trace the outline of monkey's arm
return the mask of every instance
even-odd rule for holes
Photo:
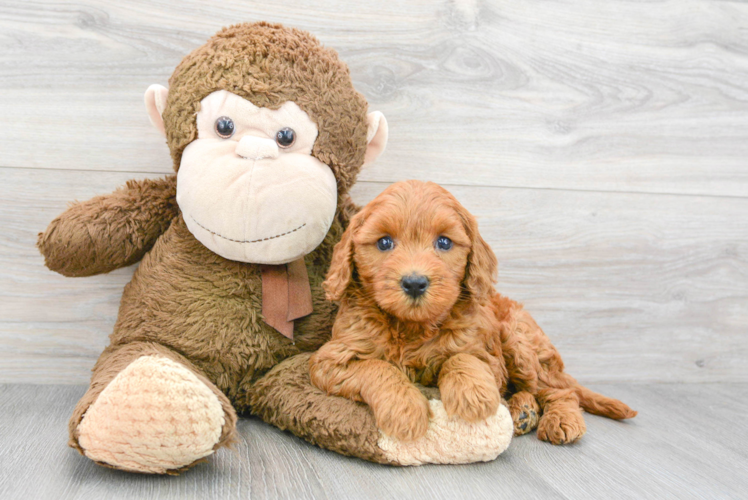
[[[379,446],[380,434],[373,413],[367,405],[341,397],[332,396],[312,385],[309,373],[309,361],[312,353],[303,353],[287,359],[277,365],[252,386],[251,412],[283,430],[288,430],[312,443],[345,455],[357,456],[367,460],[384,463],[397,463],[396,459],[390,456]]]
[[[496,416],[482,423],[472,424],[449,418],[441,402],[437,401],[439,391],[422,388],[423,396],[434,413],[429,425],[431,430],[422,438],[414,442],[403,441],[381,433],[374,413],[368,405],[343,397],[329,395],[311,383],[309,371],[311,353],[302,353],[284,360],[252,385],[251,412],[283,430],[287,430],[312,443],[345,455],[352,455],[371,461],[402,465],[417,465],[427,463],[462,463],[491,460],[507,448],[513,433],[512,419],[507,409],[501,405]],[[397,402],[397,395],[393,395],[393,402]],[[374,379],[369,382],[376,384],[378,380]]]
[[[48,268],[66,276],[79,277],[104,273],[138,262],[153,245],[157,239],[168,227],[179,211],[176,201],[176,175],[158,179],[134,180],[110,194],[96,197],[84,202],[77,202],[50,223],[45,232],[39,234],[37,246],[45,258],[45,263]]]

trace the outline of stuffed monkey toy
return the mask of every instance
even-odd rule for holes
[[[368,406],[326,394],[310,385],[308,365],[310,354],[329,339],[336,310],[321,288],[335,246],[356,208],[347,194],[363,164],[373,162],[387,144],[387,123],[380,112],[367,113],[367,101],[354,89],[345,63],[308,33],[274,24],[254,23],[225,28],[180,62],[169,81],[169,89],[154,84],[145,92],[146,107],[153,125],[166,137],[176,174],[162,179],[134,181],[108,195],[74,204],[39,235],[38,246],[49,269],[71,277],[91,276],[140,262],[124,293],[110,342],[95,364],[89,388],[75,408],[69,424],[69,445],[97,463],[113,468],[144,473],[177,473],[195,464],[235,439],[237,414],[257,414],[266,421],[328,449],[382,463],[410,464],[491,460],[507,447],[513,429],[506,408],[482,424],[448,422],[436,400],[429,434],[419,442],[400,442],[380,433]]]

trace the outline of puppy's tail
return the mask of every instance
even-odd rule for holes
[[[624,403],[618,400],[604,396],[576,383],[574,389],[580,401],[580,406],[586,411],[593,414],[617,420],[633,418],[639,413],[633,410]]]

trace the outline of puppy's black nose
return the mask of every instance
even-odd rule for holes
[[[429,280],[426,276],[413,274],[401,278],[401,286],[407,295],[416,298],[424,294],[429,285]]]

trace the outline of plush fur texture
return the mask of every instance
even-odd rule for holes
[[[471,423],[448,417],[437,390],[416,386],[429,403],[433,416],[426,434],[420,439],[413,441],[401,441],[386,435],[377,429],[373,412],[367,405],[346,398],[329,396],[323,391],[311,385],[309,371],[309,354],[300,354],[282,362],[256,383],[252,401],[253,410],[265,420],[274,422],[279,428],[289,431],[315,444],[343,454],[357,456],[371,461],[395,465],[418,465],[426,463],[462,463],[493,460],[509,446],[512,435],[512,418],[506,407],[500,406],[496,413],[483,422]]]
[[[69,422],[69,445],[85,455],[86,451],[80,444],[81,423],[88,410],[116,378],[134,363],[145,358],[155,357],[169,359],[194,375],[198,381],[213,392],[221,406],[224,421],[220,437],[213,447],[214,450],[229,445],[235,440],[236,424],[236,412],[226,396],[190,361],[173,350],[156,343],[140,342],[133,342],[114,348],[109,348],[100,356],[94,368],[90,387],[76,406]],[[101,465],[129,470],[153,468],[147,472],[157,472],[176,473],[198,463],[200,459],[186,465],[174,467],[171,461],[162,461],[160,465],[150,456],[139,462],[133,461],[133,455],[138,446],[127,446],[128,440],[124,439],[124,429],[115,421],[105,423],[100,420],[103,428],[110,427],[109,433],[119,433],[118,440],[125,445],[118,450],[114,460],[104,461],[102,456],[95,453],[91,458]],[[125,407],[133,403],[128,402],[127,391],[114,391],[108,398],[107,405]],[[134,424],[128,427],[132,432],[131,438],[137,441],[140,430]],[[162,384],[159,380],[154,387],[149,388],[142,384],[139,391],[159,392],[153,390]],[[192,434],[195,429],[188,429],[181,434]],[[89,433],[95,432],[89,428]]]
[[[296,321],[294,341],[287,339],[264,322],[261,313],[261,277],[258,265],[229,261],[208,250],[188,231],[175,200],[175,176],[157,180],[133,181],[111,194],[73,205],[39,235],[38,246],[49,268],[68,276],[90,276],[141,261],[122,297],[119,314],[108,346],[94,367],[90,388],[76,406],[70,422],[70,445],[85,454],[87,441],[81,442],[81,423],[91,407],[117,375],[141,358],[156,355],[179,364],[216,395],[224,415],[224,424],[214,448],[229,445],[235,433],[236,413],[249,413],[251,399],[261,392],[267,407],[284,408],[279,385],[289,382],[287,377],[271,378],[260,384],[265,374],[286,358],[319,348],[329,337],[337,307],[325,299],[321,285],[332,255],[332,249],[356,209],[347,194],[364,160],[367,136],[367,102],[353,88],[347,68],[333,50],[322,47],[312,35],[277,25],[260,23],[239,25],[225,29],[183,60],[172,76],[164,116],[166,134],[176,170],[184,147],[196,137],[195,113],[203,96],[224,89],[246,98],[257,105],[276,108],[289,99],[297,103],[315,122],[320,132],[311,154],[332,169],[338,185],[338,203],[335,219],[323,242],[305,258],[312,292],[313,313]],[[363,442],[377,429],[365,419],[354,424],[335,420],[337,400],[326,396],[318,408],[319,426],[303,431],[308,436],[345,435],[352,424]],[[91,456],[104,465],[131,470],[174,473],[193,465],[147,459],[135,464],[127,450],[106,459],[90,450]],[[123,408],[128,391],[110,391],[108,405]],[[120,427],[118,439],[126,443],[128,434],[134,443],[143,430],[129,423],[130,434]],[[99,426],[117,425],[111,412],[96,412]],[[306,404],[318,397],[303,391],[296,402],[302,407]],[[368,459],[372,452],[363,447],[348,451]],[[175,424],[171,431],[189,440],[190,433]],[[282,417],[279,409],[267,418]],[[331,449],[343,448],[330,442]]]
[[[328,340],[338,306],[325,299],[322,283],[336,245],[357,209],[347,194],[361,167],[367,151],[367,104],[353,87],[346,66],[307,33],[266,23],[239,25],[225,29],[183,60],[172,77],[163,115],[166,135],[176,171],[184,148],[197,136],[195,117],[201,98],[223,89],[273,109],[292,99],[316,123],[319,133],[311,154],[332,169],[339,190],[335,218],[323,242],[304,258],[311,286],[313,313],[295,322],[293,342],[263,322],[261,310],[261,275],[258,265],[227,260],[205,248],[188,230],[176,201],[175,176],[154,180],[135,181],[109,195],[74,204],[39,235],[38,246],[49,268],[67,276],[89,276],[141,262],[124,291],[110,343],[95,365],[89,389],[79,401],[69,422],[70,445],[105,466],[142,472],[177,473],[201,461],[209,445],[195,437],[208,420],[213,450],[229,445],[235,437],[237,413],[255,412],[267,421],[332,450],[385,463],[443,462],[446,457],[420,453],[418,444],[408,453],[386,454],[380,446],[381,437],[370,408],[347,399],[330,396],[312,386],[308,376],[309,354]],[[191,399],[195,413],[207,417],[187,426],[178,424],[185,409],[177,404],[160,416],[156,433],[178,435],[183,449],[155,446],[171,450],[167,454],[138,452],[140,435],[153,435],[154,427],[133,419],[119,421],[133,391],[126,389],[133,380],[141,391],[160,395],[165,383],[177,379],[190,382],[177,384],[181,393],[197,395]],[[464,285],[477,296],[491,292],[490,250],[472,252]],[[535,374],[532,355],[521,342],[512,345],[510,334],[504,356],[510,351],[514,368],[523,376]],[[503,438],[495,440],[496,447],[480,447],[476,455],[459,448],[463,431],[451,434],[453,442],[444,448],[454,451],[455,460],[482,459],[499,449]],[[567,404],[574,395],[583,402],[595,399],[577,390],[570,396],[545,395],[545,406]],[[488,362],[496,382],[505,375],[497,362],[498,344]],[[420,403],[421,416],[431,410],[427,398],[410,391],[409,396]],[[499,321],[512,328],[512,317],[482,316],[487,325]],[[479,417],[496,407],[495,393],[489,393]],[[219,434],[215,427],[216,401],[220,404],[223,421]],[[517,383],[543,389],[541,376],[535,387],[531,377],[519,378]],[[454,412],[467,414],[474,405],[462,403],[451,407]],[[120,446],[115,453],[105,454],[108,439],[116,439]],[[455,378],[476,363],[470,361],[455,367]],[[475,318],[469,306],[458,323]],[[156,370],[145,359],[167,360]],[[436,380],[433,370],[419,375],[424,380]],[[92,421],[82,426],[90,409]],[[139,376],[146,367],[150,376]],[[103,393],[102,406],[95,405]]]
[[[183,365],[166,357],[153,355],[140,357],[117,374],[87,411],[79,427],[79,441],[87,456],[95,461],[118,464],[121,468],[138,472],[164,473],[168,470],[179,469],[212,454],[226,424],[226,419],[219,397],[190,370]]]
[[[81,277],[104,273],[138,262],[166,230],[179,212],[176,200],[176,176],[172,175],[165,178],[156,180],[129,181],[125,186],[108,195],[96,197],[84,203],[75,203],[63,214],[52,221],[46,231],[39,236],[38,247],[44,256],[47,267],[68,277]]]
[[[561,357],[531,317],[515,302],[500,296],[493,287],[497,266],[496,257],[479,234],[476,219],[447,191],[433,183],[409,181],[393,184],[355,216],[336,248],[325,285],[329,299],[341,300],[332,338],[310,360],[311,379],[315,386],[333,394],[368,403],[376,416],[377,425],[387,434],[405,441],[417,440],[427,432],[431,411],[427,401],[414,384],[438,385],[447,414],[472,422],[482,421],[496,412],[502,394],[507,394],[509,387],[521,390],[510,404],[519,434],[530,431],[537,423],[539,438],[558,444],[573,442],[584,434],[585,428],[580,408],[613,418],[630,418],[637,414],[622,403],[591,392],[564,373]],[[407,294],[404,280],[412,275],[426,278],[427,287],[421,296]],[[440,248],[437,242],[445,236],[451,243],[450,248]],[[393,240],[392,248],[380,249],[382,238]],[[534,398],[544,411],[538,421],[538,410]]]
[[[282,430],[287,430],[312,443],[342,454],[354,456],[381,463],[390,463],[383,451],[378,446],[379,433],[372,413],[368,407],[345,398],[331,397],[311,384],[309,377],[309,359],[312,353],[305,353],[282,361],[254,385],[251,401],[252,411],[266,421],[272,422]]]
[[[533,394],[543,413],[538,422],[538,437],[554,444],[572,443],[584,435],[586,428],[580,408],[590,413],[618,420],[636,417],[637,413],[619,400],[609,398],[594,392],[581,385],[571,376],[565,372],[562,358],[547,336],[521,304],[497,294],[491,299],[500,327],[499,332],[505,360],[513,390]],[[532,429],[533,421],[531,417],[528,424],[523,433]],[[531,406],[531,412],[536,410]]]
[[[332,169],[338,182],[338,192],[342,195],[347,193],[363,163],[366,150],[367,120],[367,101],[352,87],[348,69],[334,50],[323,46],[308,32],[273,24],[261,22],[253,24],[242,24],[223,29],[202,46],[183,59],[170,79],[167,106],[163,116],[169,145],[174,163],[174,169],[178,171],[183,149],[197,137],[197,127],[194,118],[202,99],[216,90],[226,90],[247,99],[257,106],[276,110],[286,101],[295,102],[317,125],[319,133],[311,154]]]
[[[428,398],[431,417],[431,422],[424,436],[414,441],[402,441],[381,433],[378,445],[388,459],[402,465],[420,465],[429,463],[446,464],[459,464],[494,460],[507,449],[511,441],[513,428],[511,415],[505,406],[500,405],[495,413],[480,421],[470,422],[450,417],[442,400]]]
[[[325,286],[329,297],[341,301],[331,340],[312,356],[310,367],[312,383],[330,393],[365,402],[371,406],[380,428],[388,435],[407,441],[420,439],[428,430],[430,411],[429,404],[414,384],[438,385],[448,416],[458,416],[469,422],[479,422],[496,413],[507,378],[500,345],[495,334],[499,325],[488,301],[497,264],[492,252],[480,235],[474,218],[450,195],[436,184],[411,181],[392,185],[355,216],[336,249]],[[416,298],[406,295],[400,280],[415,274],[426,277],[430,283],[424,295]],[[454,243],[450,251],[436,249],[437,238],[447,236]],[[391,237],[395,248],[385,251],[378,249],[377,243],[382,237]]]

